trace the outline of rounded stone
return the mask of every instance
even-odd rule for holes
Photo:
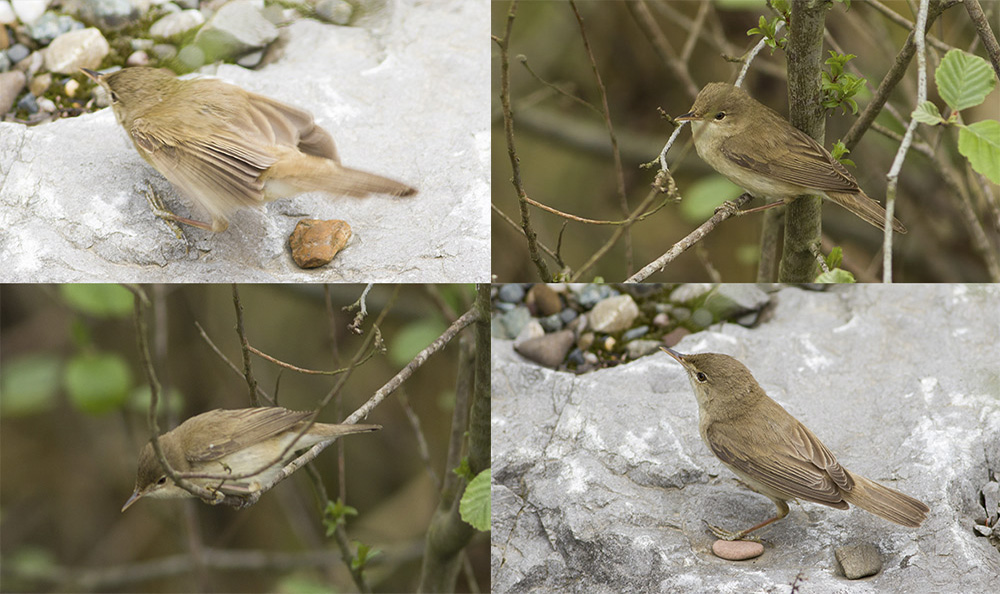
[[[762,543],[751,541],[734,541],[716,540],[712,546],[713,554],[720,558],[728,560],[736,561],[752,559],[762,555],[764,551],[764,547]]]
[[[301,268],[314,268],[328,264],[347,243],[352,234],[350,226],[345,221],[335,220],[328,221],[307,219],[299,222],[290,237],[289,241],[294,261]]]

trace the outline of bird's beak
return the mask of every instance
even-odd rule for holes
[[[691,363],[685,360],[683,355],[667,347],[660,347],[660,349],[669,355],[682,365],[686,370],[693,369]]]
[[[101,81],[101,76],[98,72],[85,68],[79,69],[87,76],[95,82],[100,83]]]
[[[686,113],[676,117],[674,121],[691,121],[703,119],[693,111],[687,113]]]
[[[127,509],[136,501],[142,496],[142,493],[138,487],[136,487],[132,495],[126,502],[120,511],[123,512]]]

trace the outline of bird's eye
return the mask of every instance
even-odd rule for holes
[[[162,476],[158,479],[157,484],[160,485],[164,485],[166,482],[167,478],[166,476]]]
[[[715,115],[714,119],[717,121],[722,121],[726,116],[725,112],[719,112]]]
[[[117,103],[119,100],[119,99],[116,93],[112,91],[110,94],[111,100],[113,103]]]
[[[706,374],[702,372],[697,372],[696,377],[697,380],[702,383],[706,382],[708,378]]]

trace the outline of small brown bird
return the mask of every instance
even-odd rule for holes
[[[754,196],[776,198],[786,203],[803,194],[820,195],[840,205],[879,229],[883,228],[886,214],[881,205],[866,194],[846,168],[815,140],[793,126],[776,112],[754,99],[743,89],[729,84],[716,82],[708,84],[701,90],[689,112],[677,117],[676,121],[691,121],[695,146],[698,155],[715,170]],[[894,218],[891,225],[897,233],[906,233],[905,227]]]
[[[698,400],[701,436],[711,451],[752,489],[770,498],[777,507],[777,516],[742,531],[731,532],[709,525],[714,534],[723,540],[740,540],[752,532],[784,517],[790,512],[786,501],[800,499],[846,510],[852,504],[892,522],[908,527],[919,527],[930,510],[921,501],[852,473],[840,465],[834,456],[813,433],[766,394],[746,367],[731,356],[714,353],[683,355],[664,347],[660,347],[684,367]]]
[[[157,213],[166,218],[219,233],[228,227],[228,215],[236,209],[261,205],[269,201],[311,191],[360,196],[377,193],[405,196],[416,194],[416,189],[395,180],[342,166],[331,135],[315,124],[310,113],[215,79],[180,80],[169,70],[134,66],[105,75],[83,68],[84,73],[107,90],[115,115],[143,158],[211,216],[211,224],[166,213]]]
[[[285,465],[295,458],[295,452],[345,435],[379,430],[380,425],[314,423],[301,437],[295,438],[313,413],[309,411],[294,411],[278,407],[260,407],[241,409],[217,409],[194,416],[158,438],[168,464],[177,472],[213,474],[235,476],[258,471],[265,465],[271,464],[253,476],[229,479],[188,478],[191,483],[213,491],[224,497],[222,503],[239,507],[246,496],[251,495],[275,478]],[[122,508],[122,513],[140,498],[189,498],[194,496],[174,483],[167,475],[157,459],[151,443],[146,443],[140,453],[134,491]]]

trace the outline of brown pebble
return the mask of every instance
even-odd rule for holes
[[[758,542],[737,540],[739,541],[734,541],[716,540],[712,546],[712,550],[715,555],[723,559],[736,561],[752,559],[761,555],[764,551],[764,545]]]
[[[529,339],[515,345],[514,350],[524,357],[546,367],[557,368],[564,360],[574,342],[574,333],[570,330],[563,330],[551,334]]]
[[[560,312],[563,307],[559,295],[551,288],[546,284],[540,283],[532,286],[527,295],[525,301],[529,308],[533,311],[540,317],[549,316]]]
[[[346,244],[351,236],[351,228],[345,221],[305,219],[299,222],[290,237],[289,242],[294,260],[299,267],[308,269],[322,266],[330,262],[335,256]]]

